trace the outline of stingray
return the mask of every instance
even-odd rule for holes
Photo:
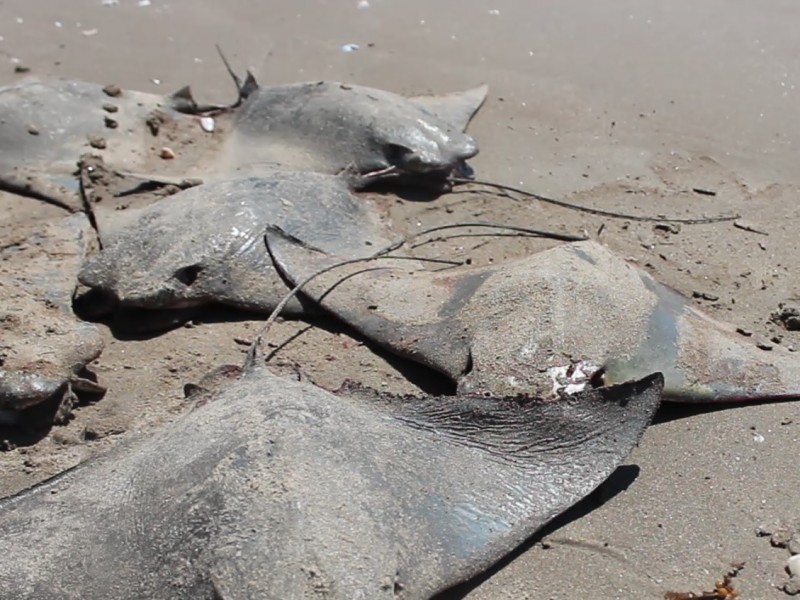
[[[215,107],[197,105],[187,87],[169,96],[161,96],[79,81],[51,80],[29,80],[0,89],[0,189],[48,201],[75,212],[82,209],[74,174],[79,157],[88,152],[97,153],[116,168],[136,172],[180,172],[188,165],[179,159],[184,154],[178,151],[178,160],[170,162],[162,159],[160,153],[165,144],[183,149],[188,140],[194,153],[202,140],[210,137],[202,131],[198,115]]]
[[[41,227],[39,231],[18,244],[11,244],[0,251],[0,387],[0,416],[7,421],[17,421],[22,411],[54,401],[55,407],[49,418],[60,423],[68,418],[80,392],[96,394],[105,391],[85,370],[86,365],[100,355],[104,345],[100,331],[93,325],[80,321],[71,312],[72,294],[76,285],[76,275],[93,234],[87,219],[82,215],[74,215]]]
[[[220,600],[325,598],[346,600],[387,598],[419,600],[480,573],[603,482],[637,443],[659,403],[661,379],[658,375],[628,385],[584,392],[552,403],[526,397],[490,398],[483,396],[406,398],[351,387],[335,395],[311,384],[272,375],[263,365],[247,367],[243,375],[205,396],[199,406],[162,430],[0,502],[0,596],[19,600],[85,598],[174,600],[203,598]]]
[[[251,79],[242,102],[230,107],[197,104],[188,86],[167,97],[79,81],[33,79],[0,89],[0,189],[50,202],[72,211],[83,209],[74,174],[79,157],[90,151],[99,154],[111,168],[156,181],[177,176],[218,180],[256,174],[271,166],[335,174],[347,168],[371,175],[366,184],[389,176],[409,181],[430,180],[441,183],[450,172],[469,173],[464,161],[478,153],[476,142],[462,131],[485,98],[486,87],[450,95],[406,98],[386,91],[334,82],[305,83],[260,87]]]
[[[253,173],[267,166],[316,171],[335,174],[347,168],[372,176],[366,182],[389,178],[403,182],[443,184],[449,175],[470,175],[472,170],[464,162],[478,153],[476,141],[464,132],[471,118],[484,102],[488,90],[486,86],[447,95],[406,97],[384,90],[333,81],[309,82],[260,87],[250,73],[244,86],[228,67],[240,91],[240,105],[236,111],[232,134],[228,141],[229,158],[235,172]]]
[[[117,308],[159,310],[169,319],[155,326],[178,323],[189,318],[203,305],[220,304],[249,311],[270,312],[288,290],[275,270],[263,243],[263,234],[268,224],[278,224],[294,234],[313,240],[315,245],[346,256],[357,255],[386,244],[389,236],[376,209],[369,203],[350,192],[352,175],[333,176],[310,172],[274,171],[263,176],[211,183],[186,190],[128,215],[126,227],[105,230],[103,251],[86,261],[78,277],[82,284],[108,297]],[[301,302],[295,301],[286,306],[285,314],[302,314],[305,310]],[[144,320],[131,319],[125,327],[152,326]]]
[[[793,398],[800,396],[800,358],[788,352],[762,350],[731,327],[695,309],[690,300],[662,284],[597,243],[588,241],[567,244],[499,265],[426,272],[406,262],[345,265],[313,279],[299,291],[371,341],[395,353],[434,368],[458,383],[460,391],[475,393],[482,390],[501,395],[525,392],[546,397],[638,378],[657,370],[665,376],[665,399],[684,402]],[[290,283],[296,284],[315,272],[339,261],[273,228],[266,237],[274,262]]]

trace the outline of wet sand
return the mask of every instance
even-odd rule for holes
[[[393,203],[392,216],[413,228],[481,213],[481,218],[598,235],[601,241],[684,293],[700,292],[718,300],[697,300],[711,313],[767,339],[780,335],[778,346],[800,347],[800,333],[780,330],[768,318],[781,302],[799,302],[796,276],[800,131],[796,85],[800,87],[800,39],[794,34],[800,7],[787,1],[756,3],[714,0],[705,3],[644,1],[531,3],[521,0],[483,2],[370,0],[366,9],[355,2],[159,1],[141,7],[136,0],[103,7],[101,0],[45,1],[4,0],[0,5],[0,85],[18,80],[14,59],[35,75],[82,79],[164,94],[190,83],[199,99],[230,101],[236,92],[213,47],[218,42],[236,67],[251,67],[263,84],[302,80],[339,79],[408,94],[455,91],[487,82],[491,94],[470,128],[482,150],[472,164],[480,178],[510,184],[609,210],[685,217],[737,212],[764,236],[726,224],[684,226],[676,233],[531,203],[511,205],[499,199],[471,205],[448,199],[452,212],[413,202]],[[709,590],[733,561],[747,562],[735,582],[745,599],[781,598],[788,552],[755,535],[756,527],[799,522],[797,458],[800,420],[797,403],[715,409],[666,408],[627,463],[600,492],[570,514],[571,521],[530,543],[501,569],[466,594],[473,599],[662,598],[665,591]],[[233,339],[248,339],[259,325],[255,320],[200,325],[141,340],[110,340],[95,369],[110,388],[106,397],[36,444],[0,454],[0,493],[10,493],[113,446],[120,439],[144,433],[182,411],[181,387],[220,363],[241,361],[243,347]],[[278,354],[281,361],[311,369],[320,383],[335,385],[338,371],[355,370],[366,382],[402,392],[415,389],[401,368],[340,332],[314,328],[299,335]],[[3,223],[48,216],[41,207],[4,198]],[[478,260],[498,259],[530,248],[497,240],[474,251]],[[273,331],[278,343],[305,328],[284,322]],[[88,426],[103,435],[87,444],[80,434]],[[343,44],[359,44],[359,51],[342,52]]]

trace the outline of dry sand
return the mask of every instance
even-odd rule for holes
[[[780,302],[798,300],[796,275],[800,131],[797,88],[800,84],[800,7],[794,2],[620,0],[616,2],[496,0],[487,2],[370,0],[365,9],[355,1],[155,0],[147,7],[130,0],[104,7],[99,0],[0,0],[0,85],[15,81],[14,58],[38,75],[82,79],[164,94],[189,83],[203,100],[230,101],[235,91],[213,50],[219,42],[236,65],[252,67],[262,83],[335,78],[405,93],[445,92],[488,83],[491,95],[471,127],[483,151],[473,162],[478,176],[612,210],[680,216],[738,212],[765,236],[724,224],[685,226],[677,233],[658,231],[652,225],[609,220],[533,203],[511,204],[507,200],[453,196],[428,204],[386,200],[395,219],[408,228],[473,217],[596,235],[617,253],[636,259],[661,280],[686,293],[702,292],[719,300],[699,300],[711,313],[766,338],[781,335],[780,345],[800,347],[800,333],[782,331],[768,321]],[[787,552],[756,536],[756,527],[800,521],[798,451],[800,413],[795,403],[712,409],[665,408],[636,451],[602,491],[570,513],[567,524],[539,538],[466,594],[470,599],[662,598],[665,591],[710,589],[732,561],[747,561],[735,583],[746,599],[780,598]],[[203,323],[148,339],[113,340],[93,368],[110,389],[102,401],[79,410],[73,422],[34,444],[0,454],[0,493],[11,493],[108,448],[120,439],[145,432],[181,412],[182,386],[222,362],[241,362],[243,348],[234,338],[249,340],[259,323],[243,320],[225,323]],[[290,340],[275,359],[286,364],[302,364],[322,385],[335,385],[343,372],[355,373],[368,383],[399,391],[413,390],[421,380],[395,361],[388,362],[342,332],[283,323],[272,332],[275,343]],[[5,235],[12,223],[37,221],[57,213],[47,208],[1,196],[0,226]],[[480,263],[531,250],[532,245],[501,240],[463,250]],[[95,430],[100,441],[82,441],[85,428]],[[361,45],[356,53],[339,50],[347,42]],[[714,191],[716,196],[694,193],[693,187]]]

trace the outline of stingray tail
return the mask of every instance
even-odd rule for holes
[[[242,82],[240,77],[236,73],[225,56],[219,44],[216,44],[216,48],[221,59],[226,69],[233,80],[237,88],[237,100],[228,108],[236,108],[242,104],[252,93],[259,89],[259,84],[250,70],[247,70],[244,82]]]

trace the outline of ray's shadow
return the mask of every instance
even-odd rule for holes
[[[288,336],[270,348],[265,357],[268,362],[280,358],[280,353],[302,337],[305,333],[314,328],[318,328],[335,335],[342,334],[367,347],[371,353],[384,361],[404,378],[420,389],[422,393],[434,396],[451,396],[456,394],[456,384],[445,376],[430,368],[398,356],[376,345],[368,339],[359,335],[356,331],[348,327],[332,317],[324,316],[317,316],[312,319],[304,318],[302,322],[307,322],[306,326]]]
[[[448,192],[442,186],[444,182],[436,182],[435,180],[428,185],[419,185],[418,182],[414,185],[400,181],[386,182],[379,182],[367,188],[363,191],[391,199],[399,198],[405,201],[423,203],[429,203],[439,198]]]
[[[662,403],[655,416],[651,425],[658,425],[689,418],[702,414],[734,410],[742,410],[758,406],[797,401],[798,398],[786,398],[755,400],[708,403],[688,403],[666,402]]]
[[[61,422],[57,422],[62,399],[61,393],[56,393],[49,399],[26,409],[18,411],[0,411],[0,452],[12,450],[16,448],[33,446],[48,436],[54,428],[69,421],[73,417],[66,415]],[[74,408],[85,406],[98,402],[105,395],[105,391],[89,392],[77,392],[78,402]],[[97,376],[86,368],[79,373],[81,377],[97,383]]]
[[[205,324],[265,321],[267,317],[261,313],[250,312],[221,305],[210,305],[202,307],[172,310],[128,309],[108,313],[92,320],[107,326],[115,339],[122,341],[140,341],[154,339],[178,328]],[[308,303],[309,314],[302,317],[285,317],[285,320],[305,325],[299,330],[265,349],[267,362],[280,358],[280,354],[314,327],[335,335],[345,335],[369,348],[372,353],[385,362],[424,393],[436,396],[456,394],[456,385],[446,377],[427,367],[397,356],[383,349],[351,328],[332,317],[320,313],[316,305],[300,297],[301,302]]]

